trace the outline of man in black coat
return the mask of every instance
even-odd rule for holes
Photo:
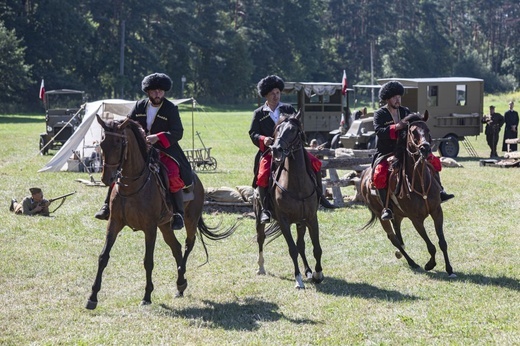
[[[519,118],[518,112],[514,110],[514,103],[512,100],[509,104],[509,110],[505,112],[504,117],[505,123],[504,136],[502,150],[503,152],[507,152],[507,146],[506,139],[517,139],[518,130]],[[513,144],[510,144],[510,151],[517,151],[517,143]]]
[[[183,136],[183,128],[177,106],[163,96],[171,89],[172,81],[166,74],[155,73],[145,77],[142,82],[142,89],[149,97],[138,101],[128,117],[133,120],[138,122],[145,131],[147,141],[152,144],[155,149],[159,151],[160,160],[166,167],[168,172],[170,197],[174,212],[171,225],[173,230],[182,229],[184,225],[184,206],[182,189],[192,184],[192,173],[191,166],[179,144]],[[101,219],[108,219],[109,213],[108,199],[111,193],[110,189],[104,205],[95,217]]]
[[[502,127],[504,123],[504,117],[499,113],[495,113],[495,108],[493,105],[489,107],[490,111],[490,114],[483,117],[482,122],[486,124],[485,132],[487,143],[491,150],[490,158],[494,158],[498,157],[497,150],[497,146],[499,139],[499,134]]]

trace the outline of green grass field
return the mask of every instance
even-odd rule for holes
[[[295,290],[291,262],[285,242],[281,237],[266,247],[265,255],[267,276],[256,276],[257,247],[254,240],[254,221],[234,213],[204,214],[207,224],[228,226],[240,218],[242,222],[235,234],[225,241],[208,243],[209,263],[204,266],[205,254],[198,241],[188,263],[188,287],[183,298],[175,299],[175,265],[169,249],[159,235],[156,247],[153,304],[146,307],[138,306],[144,293],[145,274],[142,262],[144,251],[144,234],[124,228],[111,253],[111,259],[104,273],[98,308],[93,311],[84,309],[97,269],[97,258],[103,246],[106,223],[92,217],[104,199],[106,188],[89,187],[74,180],[90,178],[86,173],[36,173],[51,157],[38,155],[38,136],[44,129],[43,116],[1,115],[0,120],[0,174],[2,179],[0,195],[0,264],[0,345],[268,345],[491,345],[520,345],[520,228],[518,224],[520,169],[483,167],[461,147],[458,160],[464,168],[445,168],[441,173],[443,185],[457,197],[444,205],[444,227],[452,265],[458,278],[447,278],[440,249],[437,254],[437,266],[433,271],[411,270],[404,260],[395,259],[393,247],[379,225],[364,231],[359,230],[371,217],[365,206],[355,205],[333,211],[319,211],[325,281],[318,285],[306,282],[306,290]],[[193,114],[194,126],[218,163],[218,171],[199,173],[205,187],[248,185],[252,178],[252,161],[255,150],[247,135],[252,111],[196,110]],[[49,198],[77,190],[51,218],[14,216],[8,210],[11,197],[22,198],[32,186],[40,186]],[[409,254],[422,266],[429,258],[425,245],[409,222],[403,222],[403,234]],[[192,138],[191,109],[183,107],[182,116],[185,127],[184,149],[202,147],[198,137]],[[482,159],[490,153],[483,135],[468,139]],[[506,108],[507,98],[486,99],[486,106],[493,101],[502,114]],[[428,218],[427,227],[433,242],[437,243],[432,221]],[[307,240],[307,253],[313,266],[311,243]],[[343,188],[344,195],[354,195],[353,187]]]

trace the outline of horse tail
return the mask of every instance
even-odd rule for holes
[[[372,227],[377,220],[376,212],[375,214],[369,207],[370,214],[371,212],[371,217],[369,221],[361,228],[359,229],[361,230],[365,230],[369,228],[370,227]]]
[[[205,222],[202,216],[199,219],[197,227],[201,236],[201,241],[203,236],[208,239],[217,241],[222,240],[229,237],[234,233],[238,226],[239,222],[235,222],[232,226],[225,230],[220,230],[221,221],[217,226],[213,227],[209,227]]]
[[[265,230],[265,235],[267,239],[269,239],[266,245],[270,243],[282,235],[281,227],[277,221],[273,221]]]

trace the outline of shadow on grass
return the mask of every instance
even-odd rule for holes
[[[45,120],[40,116],[35,116],[7,115],[1,115],[0,118],[0,124],[16,124],[37,123],[42,123],[43,129],[44,129]]]
[[[516,291],[520,291],[520,281],[514,278],[504,276],[496,277],[487,276],[483,274],[467,274],[459,272],[454,273],[458,276],[455,278],[451,278],[447,276],[446,272],[425,272],[431,278],[442,281],[460,281],[472,283],[477,285],[488,286],[493,286],[510,289]]]
[[[260,328],[261,322],[274,322],[283,319],[296,324],[316,324],[316,322],[308,319],[292,319],[288,318],[279,312],[279,308],[277,304],[255,299],[244,299],[243,301],[237,302],[217,303],[213,301],[203,301],[206,307],[180,309],[161,304],[161,308],[165,310],[164,313],[171,317],[196,320],[198,325],[205,326],[209,328],[222,328],[228,330],[241,330],[254,331]]]

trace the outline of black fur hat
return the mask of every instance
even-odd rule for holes
[[[404,88],[402,84],[400,82],[396,81],[389,81],[382,86],[379,92],[379,96],[380,100],[384,101],[389,99],[393,97],[394,96],[398,95],[402,96],[404,93]]]
[[[265,97],[269,92],[276,88],[277,88],[281,91],[283,91],[284,87],[284,81],[279,77],[275,75],[271,75],[264,78],[259,81],[257,86],[258,92],[258,93],[261,97]]]
[[[142,80],[142,89],[145,93],[149,90],[161,89],[166,92],[170,90],[172,85],[172,81],[171,81],[170,77],[165,74],[161,73],[154,73],[147,76]]]

